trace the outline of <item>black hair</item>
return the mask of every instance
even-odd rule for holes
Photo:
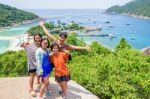
[[[54,42],[55,43],[52,43],[50,47],[51,49],[52,52],[53,47],[57,46],[59,51],[59,49],[60,49],[58,44]]]
[[[42,39],[41,44],[42,44],[43,41],[45,40],[47,40],[48,43],[48,47],[47,48],[49,48],[50,47],[50,43],[49,40],[47,38],[44,38]],[[42,45],[41,45],[42,46]]]
[[[34,40],[35,42],[35,37],[38,36],[42,39],[42,35],[40,33],[36,33],[34,36]]]
[[[67,32],[62,32],[58,35],[61,37],[61,36],[65,38],[67,38]]]

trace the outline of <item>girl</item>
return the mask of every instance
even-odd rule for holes
[[[37,95],[33,88],[34,81],[35,75],[36,77],[36,72],[37,68],[35,54],[36,50],[41,46],[42,36],[41,34],[35,34],[34,37],[34,41],[32,43],[24,42],[19,46],[22,47],[25,49],[27,56],[27,63],[29,75],[29,90],[30,94],[34,97],[38,96]],[[39,77],[37,75],[37,84],[41,85],[40,84]]]
[[[68,56],[69,55],[65,52],[59,51],[59,45],[57,43],[53,43],[51,46],[51,49],[52,53],[50,57],[50,60],[53,65],[54,65],[55,79],[59,84],[62,90],[62,97],[65,99],[66,97],[67,87],[67,83],[70,79],[70,75],[69,70],[66,64],[67,64]]]
[[[42,84],[40,91],[39,99],[43,99],[43,94],[46,88],[47,90],[48,86],[49,80],[49,75],[52,70],[52,67],[49,61],[49,54],[47,49],[49,46],[49,41],[47,39],[43,39],[41,43],[41,48],[37,49],[35,55],[36,55],[37,69],[37,73],[41,78],[43,83]]]

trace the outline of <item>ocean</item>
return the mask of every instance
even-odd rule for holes
[[[86,33],[78,33],[78,38],[81,39],[85,40],[85,42],[90,43],[93,41],[95,41],[99,42],[104,45],[110,48],[115,48],[115,47],[119,42],[121,38],[125,38],[128,43],[134,48],[137,49],[141,49],[150,45],[150,38],[149,40],[150,34],[150,20],[148,19],[142,19],[128,16],[118,15],[112,15],[104,13],[104,11],[103,10],[95,9],[82,9],[76,10],[72,9],[68,10],[64,9],[60,9],[42,10],[38,9],[34,10],[29,10],[29,9],[25,11],[27,11],[32,12],[48,20],[46,21],[48,22],[52,21],[56,23],[57,23],[57,20],[60,20],[61,22],[68,23],[72,21],[74,21],[84,26],[93,26],[97,27],[101,25],[102,29],[101,31],[97,31]],[[33,26],[37,25],[38,23],[37,24],[33,24],[25,26],[14,28],[0,32],[0,36],[11,36],[18,35],[23,33],[28,29]],[[109,34],[109,36],[98,36],[102,34]],[[98,35],[96,36],[87,36],[88,35]],[[86,36],[81,36],[81,34],[85,34]],[[0,49],[1,49],[3,45],[0,45]]]

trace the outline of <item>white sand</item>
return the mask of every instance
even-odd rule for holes
[[[28,34],[20,34],[22,35],[9,37],[4,36],[0,36],[0,40],[9,40],[10,41],[10,45],[9,46],[6,50],[7,52],[8,50],[17,51],[22,49],[24,49],[20,47],[20,44],[26,41],[28,41]]]

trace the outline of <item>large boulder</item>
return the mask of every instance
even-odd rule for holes
[[[145,55],[150,55],[150,47],[147,47],[141,50]]]

